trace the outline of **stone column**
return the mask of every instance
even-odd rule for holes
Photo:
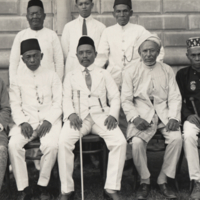
[[[56,26],[56,30],[58,35],[61,35],[63,30],[64,25],[68,22],[72,20],[71,9],[71,1],[73,0],[56,0],[57,13]]]

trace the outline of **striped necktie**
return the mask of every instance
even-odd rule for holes
[[[86,20],[84,18],[83,22],[82,31],[82,35],[87,35],[87,31]]]
[[[91,90],[92,82],[91,76],[88,69],[86,67],[85,70],[86,74],[85,72],[85,78],[86,84],[89,90]]]

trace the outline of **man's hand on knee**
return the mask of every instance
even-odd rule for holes
[[[40,137],[40,138],[44,136],[48,133],[49,133],[50,129],[51,131],[52,124],[46,120],[44,120],[42,125],[40,127],[37,133],[38,137]]]
[[[170,119],[167,125],[166,126],[166,130],[167,132],[172,131],[178,131],[180,126],[178,121],[174,119]]]
[[[76,113],[74,113],[70,115],[69,118],[70,123],[70,127],[75,129],[76,130],[80,130],[82,127],[82,121]]]
[[[106,125],[108,130],[112,130],[116,128],[117,126],[117,121],[113,116],[109,115],[106,119],[104,123],[105,127]]]
[[[151,126],[147,121],[139,117],[138,117],[134,119],[133,123],[136,127],[138,130],[143,131],[147,129]]]
[[[30,139],[30,137],[31,137],[33,133],[33,129],[31,125],[29,123],[25,122],[21,124],[21,132],[24,137]]]
[[[200,118],[196,115],[195,114],[193,115],[188,116],[187,121],[188,121],[193,124],[198,125],[200,124]]]

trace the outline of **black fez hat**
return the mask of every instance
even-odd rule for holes
[[[94,42],[90,37],[86,36],[82,36],[79,40],[79,42],[77,48],[82,45],[83,45],[87,44],[92,46],[94,49],[95,51],[95,47]]]
[[[21,42],[21,55],[22,55],[26,52],[28,51],[35,50],[41,51],[38,40],[36,39],[28,39]]]
[[[132,8],[132,4],[131,0],[115,0],[113,8],[117,5],[122,4],[128,5],[130,8],[131,10]]]
[[[38,0],[30,0],[28,3],[27,9],[28,8],[32,6],[38,6],[42,8],[44,10],[43,4],[42,1]]]

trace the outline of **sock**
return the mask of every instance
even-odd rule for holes
[[[141,179],[140,184],[145,183],[146,184],[150,184],[150,178],[146,179]]]
[[[157,182],[158,184],[162,184],[167,183],[167,177],[164,172],[161,171],[158,177]]]

